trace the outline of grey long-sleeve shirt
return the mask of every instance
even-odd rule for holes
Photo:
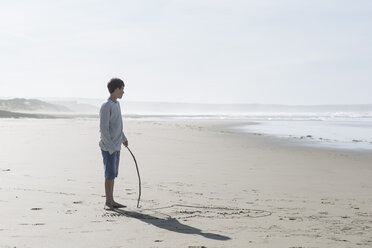
[[[123,125],[121,111],[119,102],[114,102],[110,99],[108,99],[107,102],[103,103],[100,110],[100,140],[99,145],[103,151],[107,151],[111,154],[116,151],[120,151],[121,147],[121,144],[128,140],[124,134],[123,129]]]

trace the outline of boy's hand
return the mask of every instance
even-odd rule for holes
[[[117,152],[116,151],[114,152],[111,154],[110,153],[111,156],[116,155]]]
[[[128,147],[128,141],[124,141],[126,142],[123,142],[123,145],[126,147]]]

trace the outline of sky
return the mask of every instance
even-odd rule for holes
[[[106,98],[108,94],[106,85],[110,78],[119,77],[126,83],[124,99],[130,101],[212,103],[250,103],[304,105],[331,104],[372,104],[372,0],[244,0],[183,0],[134,1],[104,0],[0,0],[0,97],[21,97],[25,98],[58,97]]]

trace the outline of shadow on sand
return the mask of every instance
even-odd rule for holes
[[[119,214],[129,217],[135,218],[142,221],[153,225],[160,228],[175,232],[189,234],[197,234],[209,239],[219,240],[224,241],[232,239],[226,236],[221,235],[212,233],[205,233],[201,230],[181,223],[176,219],[171,217],[170,216],[164,219],[154,216],[133,211],[128,211],[121,209],[112,210]]]

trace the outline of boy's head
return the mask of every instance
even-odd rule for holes
[[[111,94],[115,94],[117,98],[121,99],[121,98],[124,93],[124,83],[121,79],[117,78],[113,78],[108,82],[107,87],[110,93]]]

